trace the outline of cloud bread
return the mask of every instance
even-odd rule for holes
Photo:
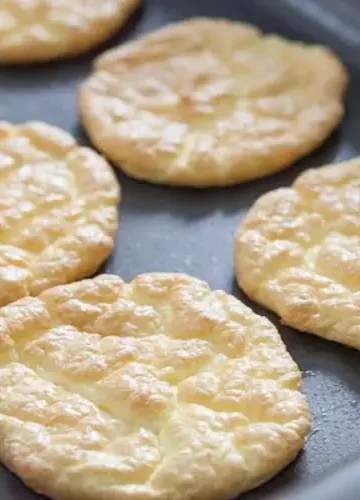
[[[70,135],[62,130],[40,122],[31,122],[16,126],[0,121],[0,179],[1,185],[0,208],[0,306],[28,295],[36,295],[47,288],[91,275],[110,254],[117,225],[117,206],[119,199],[119,186],[108,163],[91,149],[80,147]]]
[[[107,52],[95,60],[93,73],[83,85],[80,96],[80,109],[84,125],[93,143],[119,167],[132,177],[156,183],[201,187],[230,185],[271,174],[289,165],[318,146],[339,123],[343,115],[343,95],[347,79],[345,68],[331,51],[324,47],[292,42],[275,35],[264,35],[255,27],[238,22],[195,18],[163,28],[156,32]]]
[[[206,283],[184,275],[155,273],[140,275],[129,284],[112,275],[103,275],[96,278],[50,289],[35,298],[25,298],[0,310],[0,457],[6,465],[36,491],[61,500],[79,499],[102,500],[169,500],[230,498],[267,480],[296,457],[309,430],[309,411],[305,398],[300,391],[300,372],[288,353],[275,328],[267,319],[257,316],[235,298],[221,291],[211,291]]]
[[[360,349],[360,157],[349,161],[306,171],[297,179],[292,187],[275,190],[261,197],[252,208],[236,234],[235,243],[235,257],[236,273],[239,284],[250,297],[279,314],[285,323],[295,328]]]
[[[141,0],[0,0],[0,63],[31,63],[51,60],[76,55],[93,47],[113,34],[125,21]]]

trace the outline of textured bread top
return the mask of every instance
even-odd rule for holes
[[[265,36],[255,27],[237,22],[196,18],[166,27],[156,32],[107,52],[95,60],[93,75],[83,85],[80,100],[80,108],[84,124],[94,144],[130,175],[153,182],[196,186],[227,185],[267,175],[289,165],[295,160],[309,152],[325,139],[343,117],[343,94],[347,79],[345,69],[330,50],[324,47],[291,42],[275,35]]]
[[[87,148],[80,147],[69,134],[59,129],[42,123],[33,122],[15,126],[0,121],[0,180],[1,184],[0,205],[0,306],[28,295],[36,295],[48,287],[68,282],[92,274],[108,256],[113,246],[113,238],[117,225],[117,205],[119,198],[119,187],[110,167],[98,154]]]
[[[36,298],[26,298],[2,309],[0,315],[0,459],[35,490],[59,499],[143,500],[218,499],[231,497],[270,478],[296,456],[309,429],[309,412],[304,396],[299,392],[300,372],[286,350],[275,328],[264,318],[257,316],[234,297],[220,291],[211,291],[206,283],[184,275],[154,273],[139,276],[128,285],[117,277],[108,275],[48,290]]]
[[[0,63],[27,63],[45,61],[78,54],[89,49],[111,35],[119,27],[123,24],[140,0],[0,0]]]
[[[237,233],[235,259],[237,275],[240,285],[251,297],[278,313],[286,323],[300,330],[311,332],[323,337],[360,349],[360,158],[349,161],[306,171],[296,180],[292,188],[279,189],[263,196],[255,204]]]

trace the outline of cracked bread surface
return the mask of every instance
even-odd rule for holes
[[[129,16],[139,3],[139,0],[0,0],[0,64],[27,64],[48,61],[61,58],[74,56],[91,49],[109,37],[126,22]]]
[[[299,330],[313,333],[321,337],[360,349],[360,158],[309,170],[301,174],[290,188],[283,188],[267,193],[256,202],[239,228],[235,238],[235,259],[236,275],[240,286],[250,297],[278,314],[285,323]]]
[[[104,159],[91,149],[79,146],[71,135],[61,129],[39,122],[30,122],[18,125],[0,121],[0,180],[1,184],[0,203],[0,306],[4,305],[27,295],[36,295],[47,288],[89,276],[96,271],[111,252],[117,227],[117,207],[120,197],[120,189],[112,169]]]
[[[230,185],[269,175],[288,166],[317,147],[339,123],[343,115],[343,96],[347,82],[347,72],[335,55],[326,47],[290,41],[275,35],[263,35],[256,26],[220,19],[194,18],[166,27],[104,53],[95,60],[93,72],[83,85],[80,94],[80,110],[83,123],[94,145],[130,176],[155,183],[201,187]]]
[[[275,327],[266,319],[256,315],[238,300],[222,291],[211,291],[206,283],[186,275],[159,273],[149,273],[137,277],[127,285],[118,276],[106,275],[47,290],[37,297],[24,298],[0,310],[0,456],[5,465],[36,491],[61,500],[143,500],[226,499],[257,486],[273,476],[294,459],[302,447],[309,428],[309,411],[305,397],[300,391],[301,377],[299,369],[288,353]]]

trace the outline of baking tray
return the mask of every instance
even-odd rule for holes
[[[121,223],[114,253],[102,270],[120,275],[127,281],[143,271],[172,271],[188,273],[209,282],[212,287],[222,289],[242,299],[258,313],[265,315],[277,326],[290,352],[302,370],[305,390],[309,400],[313,416],[312,430],[304,451],[293,464],[267,484],[243,496],[241,500],[289,499],[295,491],[297,499],[317,500],[320,496],[306,489],[322,475],[331,474],[345,461],[351,461],[360,455],[359,423],[360,393],[359,354],[355,351],[310,335],[299,333],[280,324],[277,317],[251,302],[239,290],[233,278],[233,233],[255,200],[268,190],[290,184],[303,169],[360,155],[358,122],[360,115],[360,5],[357,0],[205,0],[148,0],[142,10],[138,12],[124,30],[96,51],[81,58],[33,67],[0,69],[0,119],[19,122],[31,119],[41,120],[60,126],[72,133],[84,144],[88,142],[79,122],[77,108],[77,87],[90,71],[92,58],[104,49],[152,30],[169,22],[197,15],[231,18],[256,24],[265,32],[275,32],[292,39],[328,44],[342,59],[348,67],[351,77],[345,118],[339,130],[316,152],[287,170],[268,178],[232,188],[199,190],[167,188],[138,183],[118,173],[123,189],[123,201],[121,205]],[[0,468],[0,500],[39,500],[43,498],[29,490],[4,468]],[[333,498],[346,500],[360,499],[360,485],[358,481],[356,496],[348,496],[350,489],[342,488],[342,493]],[[360,463],[341,478],[360,476]],[[326,500],[333,500],[329,492]]]

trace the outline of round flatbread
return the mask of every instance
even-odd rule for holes
[[[1,184],[0,207],[0,306],[28,295],[36,295],[47,288],[91,275],[110,254],[117,225],[117,206],[119,199],[119,188],[115,177],[108,163],[92,150],[79,146],[68,133],[44,123],[32,122],[17,126],[0,122],[0,180]]]
[[[239,284],[250,297],[279,314],[285,323],[295,328],[360,349],[360,158],[350,161],[306,171],[295,182],[292,188],[278,189],[263,196],[257,201],[240,227],[235,239],[235,257],[236,273]]]
[[[0,64],[23,64],[47,61],[75,55],[87,51],[109,37],[125,22],[140,0],[0,0]]]
[[[288,353],[275,328],[267,319],[256,315],[235,298],[221,291],[211,291],[206,283],[184,275],[154,273],[139,276],[128,285],[116,276],[105,275],[89,280],[50,289],[35,298],[25,298],[2,309],[0,315],[0,459],[15,473],[35,490],[57,499],[108,500],[219,500],[232,497],[269,479],[297,456],[309,430],[309,410],[304,396],[300,391],[300,372]]]
[[[344,67],[328,48],[291,42],[277,36],[264,36],[257,28],[241,23],[222,20],[192,19],[160,30],[141,39],[110,51],[96,59],[93,73],[82,86],[80,98],[80,109],[84,125],[93,143],[130,176],[155,183],[201,187],[229,185],[268,175],[285,167],[315,148],[331,133],[343,116],[343,95],[347,79]]]

